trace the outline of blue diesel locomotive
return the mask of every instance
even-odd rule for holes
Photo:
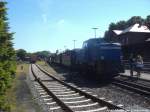
[[[111,43],[105,42],[103,39],[97,38],[93,39],[90,39],[84,42],[83,44],[83,48],[78,51],[77,53],[76,60],[78,64],[77,64],[81,70],[86,71],[89,73],[94,73],[98,76],[103,77],[113,77],[117,75],[118,75],[118,73],[124,72],[123,65],[121,59],[122,61],[121,45],[118,43]]]
[[[118,43],[109,43],[104,40],[105,39],[98,38],[94,38],[88,40],[83,43],[83,47],[80,49],[76,49],[68,51],[65,52],[55,56],[52,61],[59,64],[72,68],[87,74],[87,73],[91,75],[95,74],[97,76],[101,78],[110,78],[114,77],[118,75],[118,73],[124,72],[124,70],[122,62],[122,58],[121,45]]]

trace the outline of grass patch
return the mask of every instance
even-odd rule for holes
[[[29,70],[29,64],[23,63],[22,64],[18,64],[17,67],[16,74],[17,76],[21,74],[19,73],[24,73],[25,75],[28,74]],[[22,67],[23,67],[23,68],[22,69]]]
[[[37,61],[36,63],[40,65],[46,65],[48,64],[44,61]]]
[[[54,75],[58,73],[53,69],[53,68],[49,66],[49,64],[44,61],[37,61],[37,64],[41,66],[43,68],[50,73]]]
[[[14,80],[13,79],[12,87],[7,90],[6,95],[6,99],[7,103],[9,106],[9,111],[7,112],[41,112],[41,110],[38,106],[33,100],[33,98],[31,94],[27,84],[26,81],[26,75],[30,74],[29,73],[29,64],[25,63],[19,63],[18,65],[17,63],[16,76]]]
[[[7,111],[12,112],[25,112],[20,105],[19,107],[18,105],[17,98],[16,94],[18,87],[19,86],[21,82],[20,83],[19,79],[22,74],[27,75],[28,73],[29,64],[28,64],[22,63],[24,64],[18,64],[17,67],[16,72],[16,76],[14,80],[13,81],[11,88],[9,88],[6,92],[6,97],[5,95],[7,103],[9,106],[9,110]],[[24,67],[23,68],[23,69],[20,68]]]

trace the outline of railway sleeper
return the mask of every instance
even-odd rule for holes
[[[138,88],[132,87],[131,86],[120,83],[116,82],[113,82],[113,84],[114,84],[127,89],[130,90],[134,91],[142,95],[150,96],[150,92],[145,91]]]
[[[111,104],[107,104],[110,103],[105,101],[100,101],[94,97],[91,96],[86,93],[80,91],[72,87],[67,84],[63,83],[65,82],[60,81],[61,84],[59,85],[56,84],[56,86],[55,84],[51,86],[54,86],[59,87],[56,89],[57,88],[53,89],[55,88],[51,89],[53,88],[47,88],[46,84],[38,78],[37,77],[37,81],[43,86],[46,86],[44,87],[47,92],[48,92],[49,89],[52,93],[56,92],[60,93],[59,92],[63,90],[61,89],[60,91],[61,86],[62,88],[61,83],[63,86],[63,87],[67,86],[73,90],[76,91],[74,95],[70,94],[70,95],[63,94],[65,95],[56,95],[57,98],[64,102],[69,102],[71,99],[72,103],[74,101],[80,101],[85,100],[89,97],[91,100],[92,98],[92,102],[87,102],[82,104],[82,106],[79,102],[77,103],[76,104],[76,105],[69,106],[69,108],[73,108],[75,110],[73,111],[78,111],[80,110],[78,109],[82,109],[80,111],[87,111],[87,112],[90,111],[88,112],[94,111],[92,112],[96,111],[94,112],[98,111],[95,109],[100,109],[106,105],[110,108],[119,108],[116,106]],[[46,99],[49,97],[45,95],[41,95],[46,97],[42,97]],[[46,73],[44,74],[49,74],[44,72],[43,74]],[[52,78],[55,80],[56,79],[58,81],[56,78]],[[70,104],[64,103],[68,105]],[[40,86],[39,89],[41,90]],[[53,108],[54,107],[50,108],[53,109]],[[66,88],[65,91],[67,90]],[[78,89],[80,89],[79,87]],[[80,96],[79,94],[80,92]],[[74,97],[71,97],[72,96]]]

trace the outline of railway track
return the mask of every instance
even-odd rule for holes
[[[118,78],[117,78],[113,80],[112,84],[114,84],[121,87],[135,92],[142,95],[147,95],[145,96],[150,97],[150,87],[148,85],[140,83],[135,82],[132,80],[125,80]]]
[[[133,77],[125,75],[118,75],[122,78],[130,79],[134,80],[136,80],[140,81],[144,83],[148,83],[150,86],[150,81],[147,79],[143,79],[141,78],[137,79],[137,77]]]
[[[33,82],[36,88],[40,95],[40,96],[47,106],[47,111],[60,112],[102,112],[106,112],[110,110],[120,110],[123,112],[127,111],[121,107],[123,106],[121,105],[116,105],[114,104],[110,101],[106,100],[103,98],[99,98],[91,93],[81,89],[81,88],[76,87],[62,81],[56,78],[40,67],[38,65],[32,64],[31,66],[31,70],[34,77],[34,81]]]

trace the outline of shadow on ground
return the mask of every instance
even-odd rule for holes
[[[90,74],[86,75],[86,74],[84,75],[80,73],[73,71],[72,71],[65,67],[64,67],[54,64],[49,65],[60,75],[63,75],[65,79],[64,80],[64,81],[69,83],[73,83],[78,86],[81,87],[96,88],[98,88],[109,85],[109,83],[110,85],[112,80],[110,79],[111,80],[105,79],[101,79],[97,77],[94,76],[94,74]]]

